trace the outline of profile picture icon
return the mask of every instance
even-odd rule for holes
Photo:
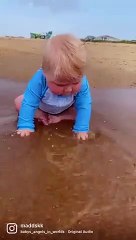
[[[6,229],[7,229],[7,233],[10,234],[16,234],[17,232],[17,224],[15,223],[8,223]]]

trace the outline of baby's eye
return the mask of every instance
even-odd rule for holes
[[[73,83],[73,85],[78,85],[80,83]]]
[[[65,83],[55,83],[57,82],[53,83],[57,86],[62,87],[66,85]]]

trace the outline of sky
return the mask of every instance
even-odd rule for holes
[[[49,31],[53,31],[53,35],[61,33],[73,33],[79,37],[85,37],[89,35],[97,36],[104,35],[108,35],[122,39],[136,39],[136,0],[0,0],[0,36],[10,35],[15,36],[23,36],[28,37],[30,36],[30,32],[45,33]]]

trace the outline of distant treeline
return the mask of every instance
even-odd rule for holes
[[[94,42],[98,43],[96,42],[105,43],[121,43],[132,44],[136,44],[136,40],[121,40],[117,41],[105,40],[94,40],[96,39],[92,40],[89,40],[81,39],[81,41],[86,42]]]

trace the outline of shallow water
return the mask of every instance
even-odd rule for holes
[[[113,138],[126,150],[130,153],[132,153],[136,158],[136,143],[135,145],[136,139],[136,88],[132,88],[134,89],[120,89],[102,90],[98,89],[94,91],[93,90],[94,100],[94,111],[102,116],[104,120],[104,124],[103,129],[109,136]]]
[[[55,230],[60,229],[65,230],[65,234],[59,235],[54,235],[54,239],[74,239],[80,239],[81,236],[84,239],[132,239],[136,233],[135,227],[136,215],[136,187],[135,183],[136,177],[136,151],[135,147],[136,131],[136,89],[118,89],[110,90],[92,89],[93,101],[93,108],[92,129],[96,134],[96,138],[83,143],[75,140],[72,136],[71,131],[72,123],[67,121],[56,125],[45,127],[40,124],[36,124],[38,130],[33,135],[27,138],[21,138],[15,134],[17,113],[15,111],[13,103],[14,98],[21,93],[25,88],[25,84],[19,84],[5,80],[1,80],[0,83],[0,186],[0,228],[3,239],[8,239],[5,229],[6,222],[14,222],[18,224],[25,223],[43,223],[46,230]],[[76,235],[70,234],[66,234],[68,229],[90,229],[94,231],[93,235],[87,234]],[[25,235],[26,239],[45,239],[45,235]],[[14,239],[23,239],[23,234],[19,233],[15,235]]]

